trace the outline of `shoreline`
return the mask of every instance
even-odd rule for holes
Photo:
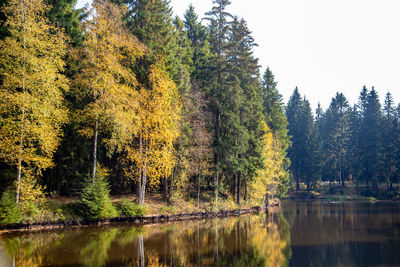
[[[36,231],[69,228],[75,228],[93,226],[98,226],[114,224],[116,225],[122,223],[130,223],[137,226],[149,224],[195,220],[239,216],[249,214],[258,213],[265,209],[258,206],[244,209],[226,210],[215,212],[205,212],[183,213],[168,215],[163,214],[159,215],[151,216],[123,217],[105,218],[101,219],[87,220],[59,221],[53,222],[29,223],[24,223],[0,225],[0,234],[15,232],[26,232],[24,231],[32,232]],[[269,205],[268,207],[279,207],[279,205]]]

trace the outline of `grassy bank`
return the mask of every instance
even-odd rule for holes
[[[170,204],[166,204],[161,194],[150,194],[146,196],[146,203],[142,206],[136,205],[136,195],[130,195],[118,195],[110,197],[113,212],[104,214],[104,217],[100,211],[98,216],[89,216],[82,204],[82,197],[55,197],[49,198],[47,202],[36,215],[31,217],[23,216],[23,218],[17,221],[5,223],[3,225],[10,225],[15,223],[28,225],[39,224],[43,225],[50,224],[59,223],[59,225],[79,225],[83,222],[92,223],[107,221],[130,221],[123,218],[153,218],[162,216],[165,218],[172,216],[179,215],[177,219],[188,215],[199,214],[195,216],[209,216],[213,214],[217,217],[220,211],[222,215],[227,212],[238,210],[252,210],[254,203],[244,202],[240,207],[234,202],[232,198],[220,198],[217,207],[209,195],[202,195],[199,203],[195,200],[191,199],[189,200],[177,198],[171,199]]]

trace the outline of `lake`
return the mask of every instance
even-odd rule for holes
[[[162,266],[380,266],[400,266],[400,202],[386,202],[370,203],[356,202],[336,203],[284,201],[278,213],[251,215],[240,217],[149,225],[138,227],[127,225],[76,228],[28,233],[1,234],[0,255],[0,266]]]

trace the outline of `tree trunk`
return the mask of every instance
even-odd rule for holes
[[[164,201],[167,206],[169,204],[168,197],[168,182],[167,177],[164,177]]]
[[[21,127],[20,144],[20,148],[18,160],[17,186],[16,201],[17,205],[19,202],[20,190],[20,186],[22,169],[22,165],[23,143],[24,134],[25,106],[25,95],[26,91],[25,84],[26,61],[26,39],[25,32],[26,34],[25,21],[25,9],[26,7],[24,6],[22,0],[21,2],[22,19],[23,29],[23,47],[24,51],[23,60],[23,68],[22,79],[23,89],[22,87],[23,93],[22,113],[21,122]]]
[[[219,188],[218,187],[219,181],[219,177],[218,170],[216,174],[215,178],[216,176],[215,185],[215,199],[216,207],[218,207],[218,192]]]
[[[241,191],[241,188],[240,173],[238,173],[237,176],[237,203],[240,209],[241,202],[240,204]]]
[[[145,162],[143,172],[143,177],[141,185],[141,188],[140,203],[138,204],[143,205],[144,201],[145,193],[146,184],[147,180],[147,169],[148,145],[148,140],[146,140],[145,149]]]
[[[139,177],[137,177],[136,188],[136,192],[137,204],[140,204],[141,196],[141,183],[143,174],[142,163],[142,159],[141,162],[139,164]],[[142,136],[140,133],[139,140],[139,153],[141,156],[142,158],[143,147],[142,140]]]
[[[198,176],[197,191],[197,202],[198,212],[199,210],[199,206],[200,190],[200,184],[201,178],[201,174],[200,171]]]
[[[97,156],[97,148],[98,130],[98,115],[96,115],[95,127],[94,131],[93,144],[93,169],[92,176],[93,184],[95,181],[96,170]]]

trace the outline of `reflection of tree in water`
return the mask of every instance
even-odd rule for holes
[[[82,248],[79,248],[77,251],[82,259],[86,266],[96,267],[99,266],[103,266],[107,262],[108,256],[108,252],[110,248],[112,243],[118,235],[119,231],[117,228],[113,228],[106,231],[103,231],[99,233],[93,233],[89,236],[87,241],[87,245]]]
[[[41,235],[31,234],[20,236],[14,236],[9,238],[2,236],[1,240],[5,249],[12,260],[14,266],[25,266],[29,267],[42,266],[45,258],[48,253],[48,251],[52,250],[51,244],[57,243],[62,237],[62,235],[53,233],[46,236]]]
[[[281,225],[287,228],[284,218],[260,215],[231,218],[156,225],[140,227],[122,226],[118,227],[88,228],[55,232],[46,232],[29,235],[21,235],[3,240],[10,256],[15,255],[17,266],[70,265],[97,266],[111,265],[120,266],[193,266],[215,265],[220,266],[281,266],[286,264],[288,255],[287,246],[290,241],[289,229],[280,229]]]

